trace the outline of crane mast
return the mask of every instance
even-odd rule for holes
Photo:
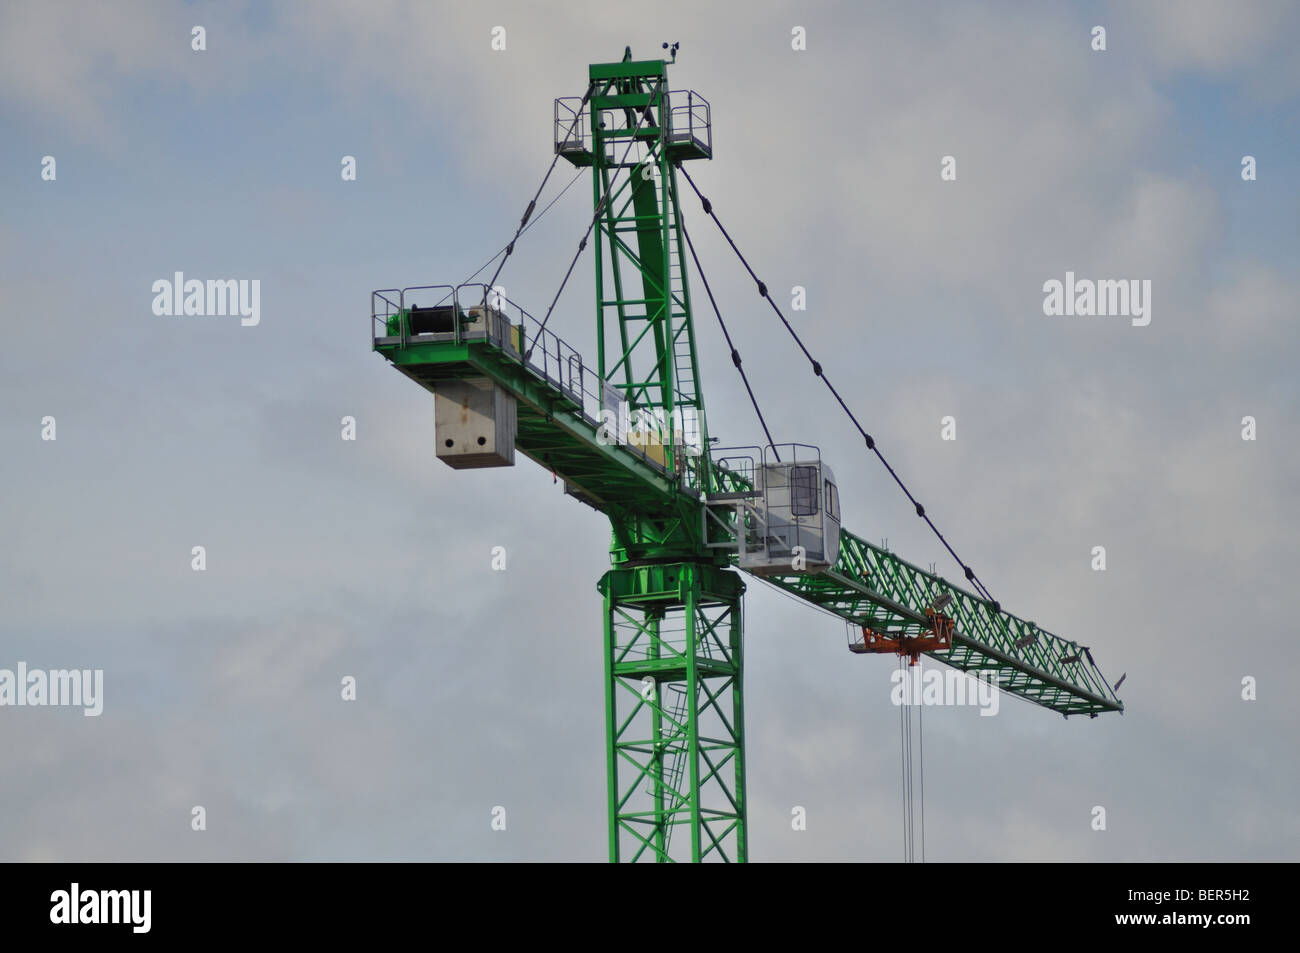
[[[927,655],[960,669],[991,674],[1003,690],[1068,716],[1124,709],[1084,646],[1063,640],[841,528],[837,487],[814,447],[713,448],[707,428],[684,250],[677,175],[681,162],[712,158],[710,106],[697,92],[669,89],[666,60],[633,60],[629,49],[621,61],[590,65],[587,93],[555,100],[555,153],[578,168],[591,168],[593,219],[578,254],[594,231],[596,347],[595,367],[536,317],[486,284],[414,286],[371,293],[372,348],[435,396],[436,455],[455,469],[513,465],[516,450],[563,479],[565,492],[605,515],[611,523],[611,567],[597,583],[602,600],[609,853],[611,861],[747,860],[748,850],[744,740],[742,569],[847,621],[852,651]]]
[[[712,157],[709,105],[695,93],[670,91],[664,60],[633,61],[629,50],[621,62],[590,66],[589,139],[581,135],[563,140],[559,153],[576,166],[591,165],[595,216],[598,375],[610,392],[603,410],[617,412],[612,435],[618,444],[634,436],[674,476],[672,505],[655,509],[610,507],[613,565],[597,586],[604,599],[604,628],[608,815],[611,860],[668,859],[676,852],[691,859],[747,860],[743,735],[742,594],[745,588],[725,554],[704,546],[704,526],[698,514],[713,472],[699,375],[676,183],[677,163]],[[557,128],[565,123],[563,103],[557,106]]]

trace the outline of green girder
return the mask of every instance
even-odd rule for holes
[[[943,613],[954,620],[954,633],[950,649],[923,653],[964,671],[992,672],[1003,690],[1065,715],[1123,711],[1123,705],[1100,672],[1086,647],[1059,637],[1003,610],[995,611],[990,603],[841,529],[839,558],[831,569],[818,575],[766,576],[768,581],[855,624],[907,637],[918,637],[932,627],[923,611],[945,592],[953,598]]]

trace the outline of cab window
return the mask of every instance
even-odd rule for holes
[[[813,516],[818,513],[817,488],[817,467],[809,466],[792,466],[790,475],[791,512],[793,516]]]
[[[825,504],[827,513],[830,518],[838,521],[840,516],[839,511],[837,491],[835,485],[829,481],[825,481]]]

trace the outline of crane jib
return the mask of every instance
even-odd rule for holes
[[[944,613],[955,622],[951,648],[924,654],[966,671],[994,672],[1002,690],[1063,714],[1096,714],[1107,711],[1123,711],[1124,706],[1092,660],[1087,648],[1055,635],[1003,610],[994,610],[988,602],[846,531],[841,531],[839,560],[833,568],[817,576],[767,575],[763,578],[796,596],[844,618],[849,623],[921,636],[932,624],[924,611],[942,594],[952,597]]]

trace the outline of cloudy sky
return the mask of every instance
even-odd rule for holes
[[[1010,698],[991,719],[957,707],[925,713],[926,849],[929,860],[1300,860],[1300,653],[1293,607],[1300,466],[1296,432],[1300,221],[1300,10],[1288,2],[1071,4],[733,3],[337,3],[0,4],[0,288],[5,312],[0,387],[0,667],[104,669],[104,714],[61,708],[0,707],[0,860],[602,860],[606,851],[600,577],[608,565],[608,525],[523,457],[514,469],[454,472],[433,458],[432,398],[369,351],[371,289],[462,280],[507,241],[551,158],[551,99],[584,91],[587,65],[682,43],[671,85],[697,89],[713,103],[715,158],[691,171],[772,288],[806,287],[808,310],[791,314],[808,345],[946,534],[1008,609],[1087,646],[1112,681],[1125,673],[1126,714],[1068,720]],[[746,597],[746,693],[751,856],[758,861],[902,858],[898,709],[889,703],[890,659],[848,655],[839,623],[752,582]],[[845,525],[916,563],[957,571],[824,392],[693,203],[693,234],[776,438],[817,444],[841,481]],[[512,300],[544,312],[591,211],[584,182],[528,233],[500,279]],[[152,284],[174,274],[260,280],[262,321],[154,315]],[[1151,322],[1043,314],[1043,283],[1066,275],[1152,281]],[[762,437],[710,314],[697,320],[711,430],[726,445]],[[594,356],[591,259],[584,257],[551,322],[562,337]],[[940,181],[942,156],[956,157],[957,181]],[[958,440],[939,439],[943,416],[956,417]],[[340,699],[340,679],[356,677],[357,701]],[[341,179],[342,156],[356,156],[357,181]],[[356,417],[357,440],[339,439],[344,415]],[[507,571],[491,570],[492,547],[506,547]],[[1093,26],[1106,27],[1106,51],[1092,51]],[[1091,569],[1093,546],[1106,547],[1106,571]],[[572,175],[562,163],[547,197]]]

